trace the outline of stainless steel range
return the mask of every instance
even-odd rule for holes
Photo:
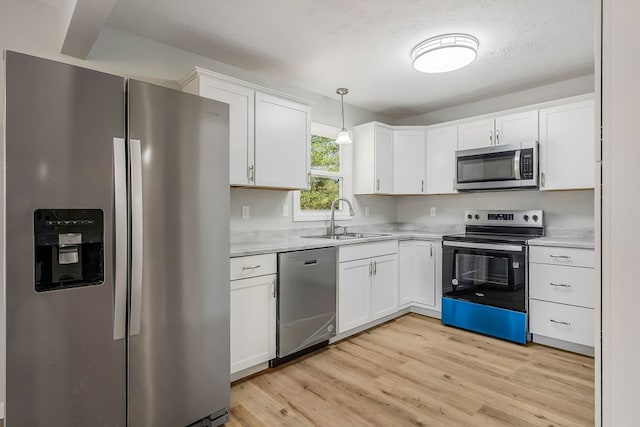
[[[469,210],[465,212],[465,234],[443,236],[442,305],[442,323],[449,325],[524,344],[528,339],[527,299],[528,295],[528,240],[544,235],[543,210],[512,211],[496,210],[487,211]]]

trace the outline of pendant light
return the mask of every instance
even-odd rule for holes
[[[337,144],[351,144],[352,142],[351,138],[345,127],[344,122],[344,103],[343,99],[344,95],[348,94],[349,90],[346,88],[338,88],[335,92],[341,96],[342,125],[342,128],[338,134],[336,141]]]

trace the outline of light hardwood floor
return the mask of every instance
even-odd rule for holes
[[[410,313],[374,329],[328,347],[302,359],[233,384],[231,394],[231,418],[227,426],[450,426],[588,426],[594,424],[594,360],[590,358],[534,344],[522,346],[444,326],[437,320]]]

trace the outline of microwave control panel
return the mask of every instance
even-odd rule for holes
[[[534,158],[533,149],[522,149],[521,152],[520,165],[521,179],[525,180],[526,179],[534,179]]]

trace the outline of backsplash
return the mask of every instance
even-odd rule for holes
[[[329,221],[307,221],[293,222],[293,201],[292,192],[286,191],[256,189],[232,188],[230,193],[230,223],[232,231],[243,231],[308,228],[328,226]],[[335,220],[338,224],[350,227],[358,225],[371,224],[391,223],[396,222],[396,202],[393,197],[383,196],[354,196],[352,199],[355,216],[350,220]],[[250,215],[248,219],[242,219],[242,206],[249,206]],[[283,205],[287,205],[288,217],[282,217]],[[369,207],[369,216],[364,215],[365,207]]]
[[[532,190],[524,191],[483,192],[446,195],[401,197],[397,199],[397,221],[408,223],[439,224],[443,225],[461,223],[466,209],[524,210],[529,209],[543,209],[545,216],[545,226],[550,231],[558,232],[562,229],[594,229],[594,190],[564,191],[542,191]],[[431,207],[436,209],[436,216],[430,216]]]
[[[469,193],[450,195],[408,196],[397,197],[381,196],[353,196],[355,216],[349,221],[337,221],[338,224],[364,231],[367,226],[375,226],[379,230],[381,225],[386,224],[413,230],[448,233],[462,227],[464,211],[468,209],[507,209],[512,210],[543,209],[545,213],[545,224],[548,234],[561,235],[569,230],[582,230],[581,234],[592,233],[594,225],[594,190],[544,192],[546,191],[516,191]],[[291,191],[285,191],[231,188],[231,210],[230,215],[232,236],[248,232],[257,233],[272,233],[279,230],[294,235],[312,234],[326,229],[329,221],[293,222]],[[250,219],[242,219],[241,212],[244,205],[249,206]],[[282,205],[287,205],[289,217],[282,217]],[[436,216],[430,216],[431,207],[436,207]],[[365,207],[369,207],[369,217],[364,216]]]

